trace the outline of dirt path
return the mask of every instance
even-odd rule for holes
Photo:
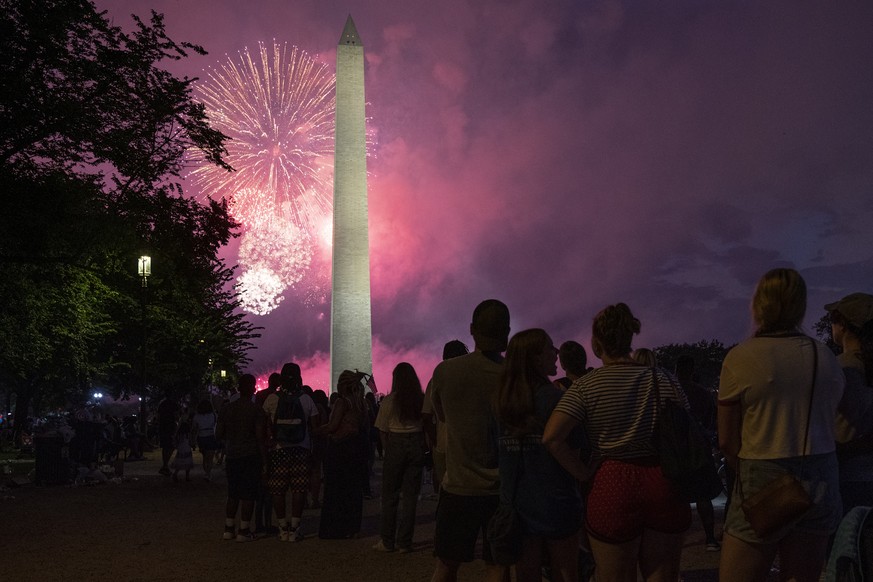
[[[379,500],[365,502],[365,514],[361,537],[353,540],[321,540],[317,538],[318,510],[306,510],[303,523],[308,538],[299,543],[280,543],[275,537],[244,544],[221,541],[226,483],[221,472],[212,484],[204,480],[199,470],[192,471],[192,482],[176,484],[156,473],[159,464],[154,460],[126,464],[124,483],[71,487],[48,487],[26,486],[0,492],[0,580],[29,581],[67,580],[148,581],[292,580],[296,582],[351,582],[428,581],[432,572],[433,517],[437,502],[421,500],[415,535],[415,551],[409,554],[377,554],[370,549],[378,540]],[[684,581],[713,580],[719,554],[704,552],[702,532],[695,528],[689,535],[683,557]],[[462,568],[461,581],[480,580],[484,569],[481,560]],[[378,479],[373,480],[374,490],[379,491]]]

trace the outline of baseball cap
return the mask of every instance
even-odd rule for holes
[[[862,293],[853,293],[836,302],[825,305],[824,309],[829,312],[839,312],[849,324],[859,329],[873,319],[873,295]]]

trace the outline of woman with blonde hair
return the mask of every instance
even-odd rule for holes
[[[631,358],[633,335],[640,332],[640,322],[625,303],[605,307],[595,316],[592,328],[592,350],[604,365],[582,377],[566,392],[549,419],[542,440],[560,463],[581,482],[592,481],[587,499],[585,522],[596,567],[596,578],[613,582],[636,582],[639,571],[647,582],[675,582],[679,576],[683,536],[691,522],[690,505],[682,500],[674,485],[663,476],[654,439],[657,416],[656,395],[662,400],[672,399],[687,408],[686,400],[667,372],[640,364]],[[591,463],[583,463],[567,444],[566,439],[579,425],[583,428],[593,452]],[[601,464],[592,480],[591,464]]]
[[[724,359],[719,385],[718,418],[719,446],[737,476],[725,522],[725,531],[720,566],[720,581],[725,582],[752,582],[765,580],[778,552],[781,579],[813,582],[819,579],[830,534],[834,532],[841,518],[837,463],[834,439],[835,412],[844,388],[843,374],[832,352],[824,345],[803,334],[800,329],[806,311],[807,294],[805,281],[795,269],[780,268],[769,271],[758,282],[752,301],[751,310],[756,329],[754,336],[734,347]],[[762,536],[751,526],[742,508],[743,501],[786,473],[799,479],[814,504],[805,513],[772,532]]]
[[[548,555],[554,580],[570,582],[578,579],[577,556],[581,523],[581,498],[576,480],[551,456],[542,443],[543,430],[548,418],[564,392],[548,380],[550,375],[556,375],[557,351],[547,333],[541,329],[528,329],[515,334],[508,343],[503,372],[495,400],[494,410],[498,425],[498,441],[501,501],[512,502],[521,520],[524,536],[522,553],[515,567],[518,582],[540,581],[543,558]]]

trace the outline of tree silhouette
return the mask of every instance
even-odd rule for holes
[[[136,370],[144,324],[150,341],[145,352],[152,386],[195,392],[207,371],[209,361],[230,371],[245,363],[257,330],[238,313],[231,271],[218,257],[218,250],[236,235],[237,226],[222,203],[201,204],[183,196],[180,178],[190,149],[200,150],[203,158],[231,170],[222,160],[226,137],[209,127],[203,106],[192,98],[192,79],[174,77],[160,63],[205,51],[195,45],[174,42],[167,36],[162,16],[153,12],[147,22],[133,15],[135,30],[129,34],[111,24],[106,14],[86,0],[0,0],[0,186],[5,210],[0,215],[0,265],[5,273],[0,283],[0,384],[17,397],[16,418],[25,416],[29,405],[60,405],[100,382],[118,397],[140,392]],[[155,258],[145,309],[135,258],[145,250]]]

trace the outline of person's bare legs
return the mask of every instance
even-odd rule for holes
[[[207,479],[211,479],[211,470],[212,470],[215,452],[210,450],[211,451],[205,451],[201,450],[202,455],[203,459],[203,468]]]
[[[616,544],[607,543],[590,536],[589,541],[596,565],[597,578],[613,582],[637,582],[638,561],[641,537],[627,542]]]
[[[287,504],[286,500],[287,492],[282,493],[277,495],[276,494],[272,495],[273,508],[275,512],[276,516],[278,520],[286,520],[286,511]]]
[[[764,582],[775,557],[777,548],[775,544],[752,544],[739,539],[725,532],[723,540],[719,569],[719,582]]]
[[[235,519],[239,506],[239,500],[230,498],[228,498],[226,504],[226,519]]]
[[[240,504],[241,505],[240,514],[240,520],[246,522],[250,522],[252,517],[255,503],[254,500],[242,500]]]
[[[302,518],[307,494],[305,491],[295,491],[291,493],[291,518],[294,519],[294,518],[298,519]]]
[[[510,582],[510,567],[502,566],[495,564],[486,564],[486,571],[485,578],[486,582]]]
[[[313,504],[313,508],[320,508],[321,504],[322,472],[322,462],[313,463],[313,465],[310,476],[310,494]]]
[[[434,572],[430,582],[457,582],[458,576],[459,562],[447,561],[437,558]],[[485,578],[486,582],[510,582],[509,572],[509,568],[493,564],[486,564],[486,571]]]
[[[818,582],[824,563],[829,537],[802,532],[792,532],[778,544],[778,549],[780,560],[780,580],[794,582]]]
[[[527,537],[523,539],[522,554],[519,561],[515,566],[516,574],[516,582],[541,582],[542,576],[543,549],[546,541],[539,537]]]
[[[432,582],[457,582],[457,575],[460,564],[459,562],[447,561],[440,558],[437,558],[434,572],[432,578]]]
[[[640,570],[644,579],[648,582],[675,582],[679,579],[681,555],[684,533],[670,534],[647,529],[642,535],[639,552],[639,560]]]
[[[556,582],[576,582],[579,576],[578,567],[579,537],[578,532],[566,538],[555,540],[549,540],[545,542],[546,548],[550,559],[552,575],[552,579]]]
[[[698,500],[695,505],[705,533],[706,543],[714,542],[716,541],[715,532],[715,521],[714,508],[711,500],[704,498],[705,499]]]

